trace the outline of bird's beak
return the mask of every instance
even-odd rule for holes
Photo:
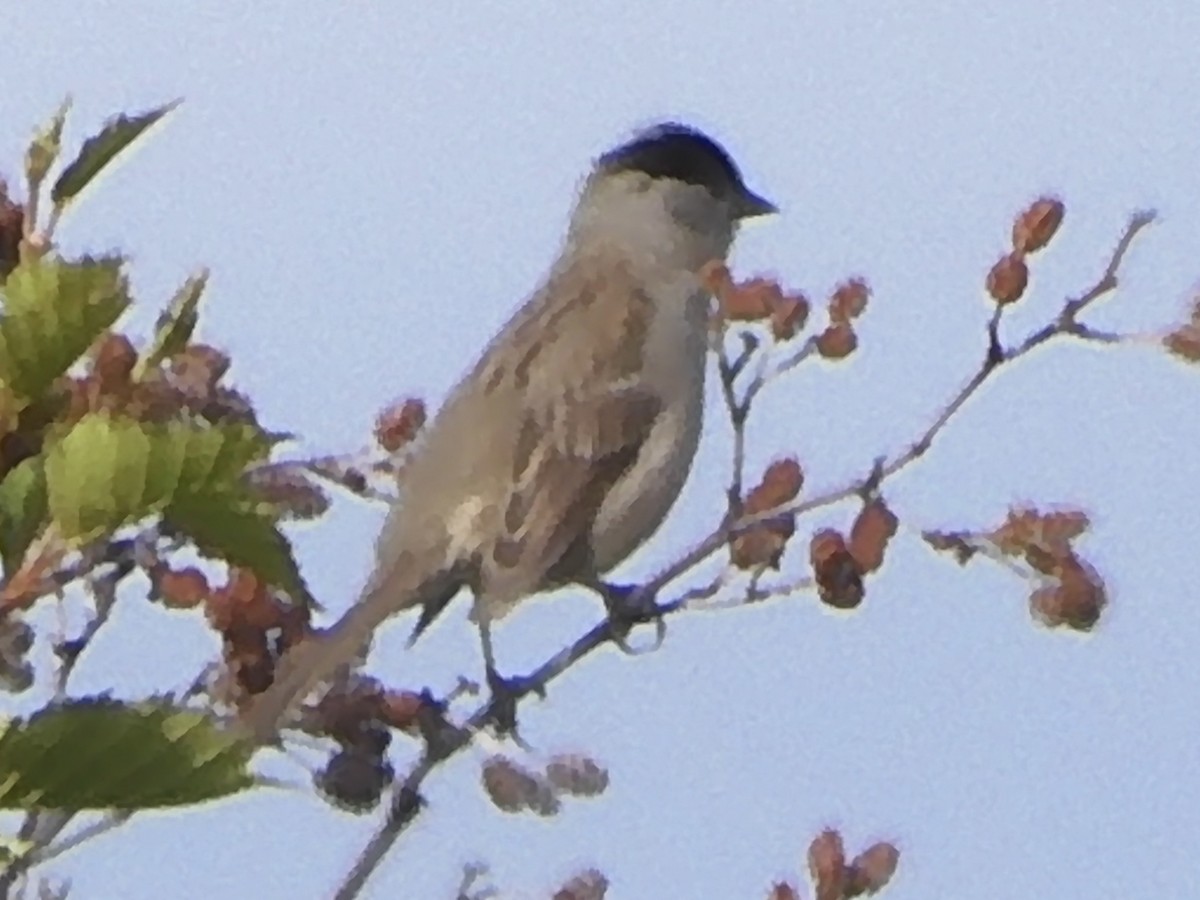
[[[738,218],[753,218],[768,215],[776,214],[780,211],[777,206],[763,197],[747,189],[742,194],[738,207]]]

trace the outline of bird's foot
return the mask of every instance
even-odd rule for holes
[[[639,655],[659,650],[665,637],[665,622],[657,610],[653,595],[636,585],[620,585],[598,582],[594,587],[603,599],[613,635],[613,640],[621,651],[629,655]],[[654,622],[656,631],[655,640],[651,647],[636,649],[629,644],[628,636],[634,625]]]
[[[502,736],[511,736],[520,744],[525,745],[517,733],[516,711],[520,700],[530,693],[535,693],[544,700],[546,693],[545,686],[535,679],[519,676],[502,676],[490,666],[487,671],[487,680],[491,696],[491,703],[496,730]]]

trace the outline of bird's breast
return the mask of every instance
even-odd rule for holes
[[[646,385],[662,399],[663,407],[635,461],[611,490],[598,511],[592,530],[593,563],[599,572],[605,572],[620,563],[656,531],[674,504],[687,479],[702,431],[707,341],[708,298],[694,290],[687,296],[680,296],[660,304],[646,346],[647,364],[642,372]]]

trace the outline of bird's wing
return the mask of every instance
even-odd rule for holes
[[[518,398],[508,488],[498,517],[502,527],[481,553],[479,592],[489,617],[497,618],[524,596],[553,585],[591,576],[590,531],[599,507],[610,489],[636,459],[662,409],[663,401],[641,378],[646,338],[656,310],[652,299],[625,266],[616,261],[592,262],[558,272],[496,341],[508,352],[487,356],[475,375],[492,390],[512,391]]]

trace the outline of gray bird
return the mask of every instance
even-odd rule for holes
[[[651,537],[671,509],[688,476],[701,431],[711,297],[700,275],[706,264],[726,259],[740,220],[778,212],[775,206],[749,189],[727,151],[699,130],[672,123],[652,127],[597,159],[580,192],[561,252],[543,282],[495,337],[425,430],[401,474],[400,493],[377,540],[375,568],[358,600],[335,626],[298,645],[282,660],[273,685],[257,699],[246,721],[259,740],[272,740],[291,706],[363,649],[376,628],[395,612],[420,607],[414,641],[464,586],[471,589],[490,683],[495,691],[505,683],[496,673],[489,626],[529,595],[574,583],[598,587],[602,577]]]

